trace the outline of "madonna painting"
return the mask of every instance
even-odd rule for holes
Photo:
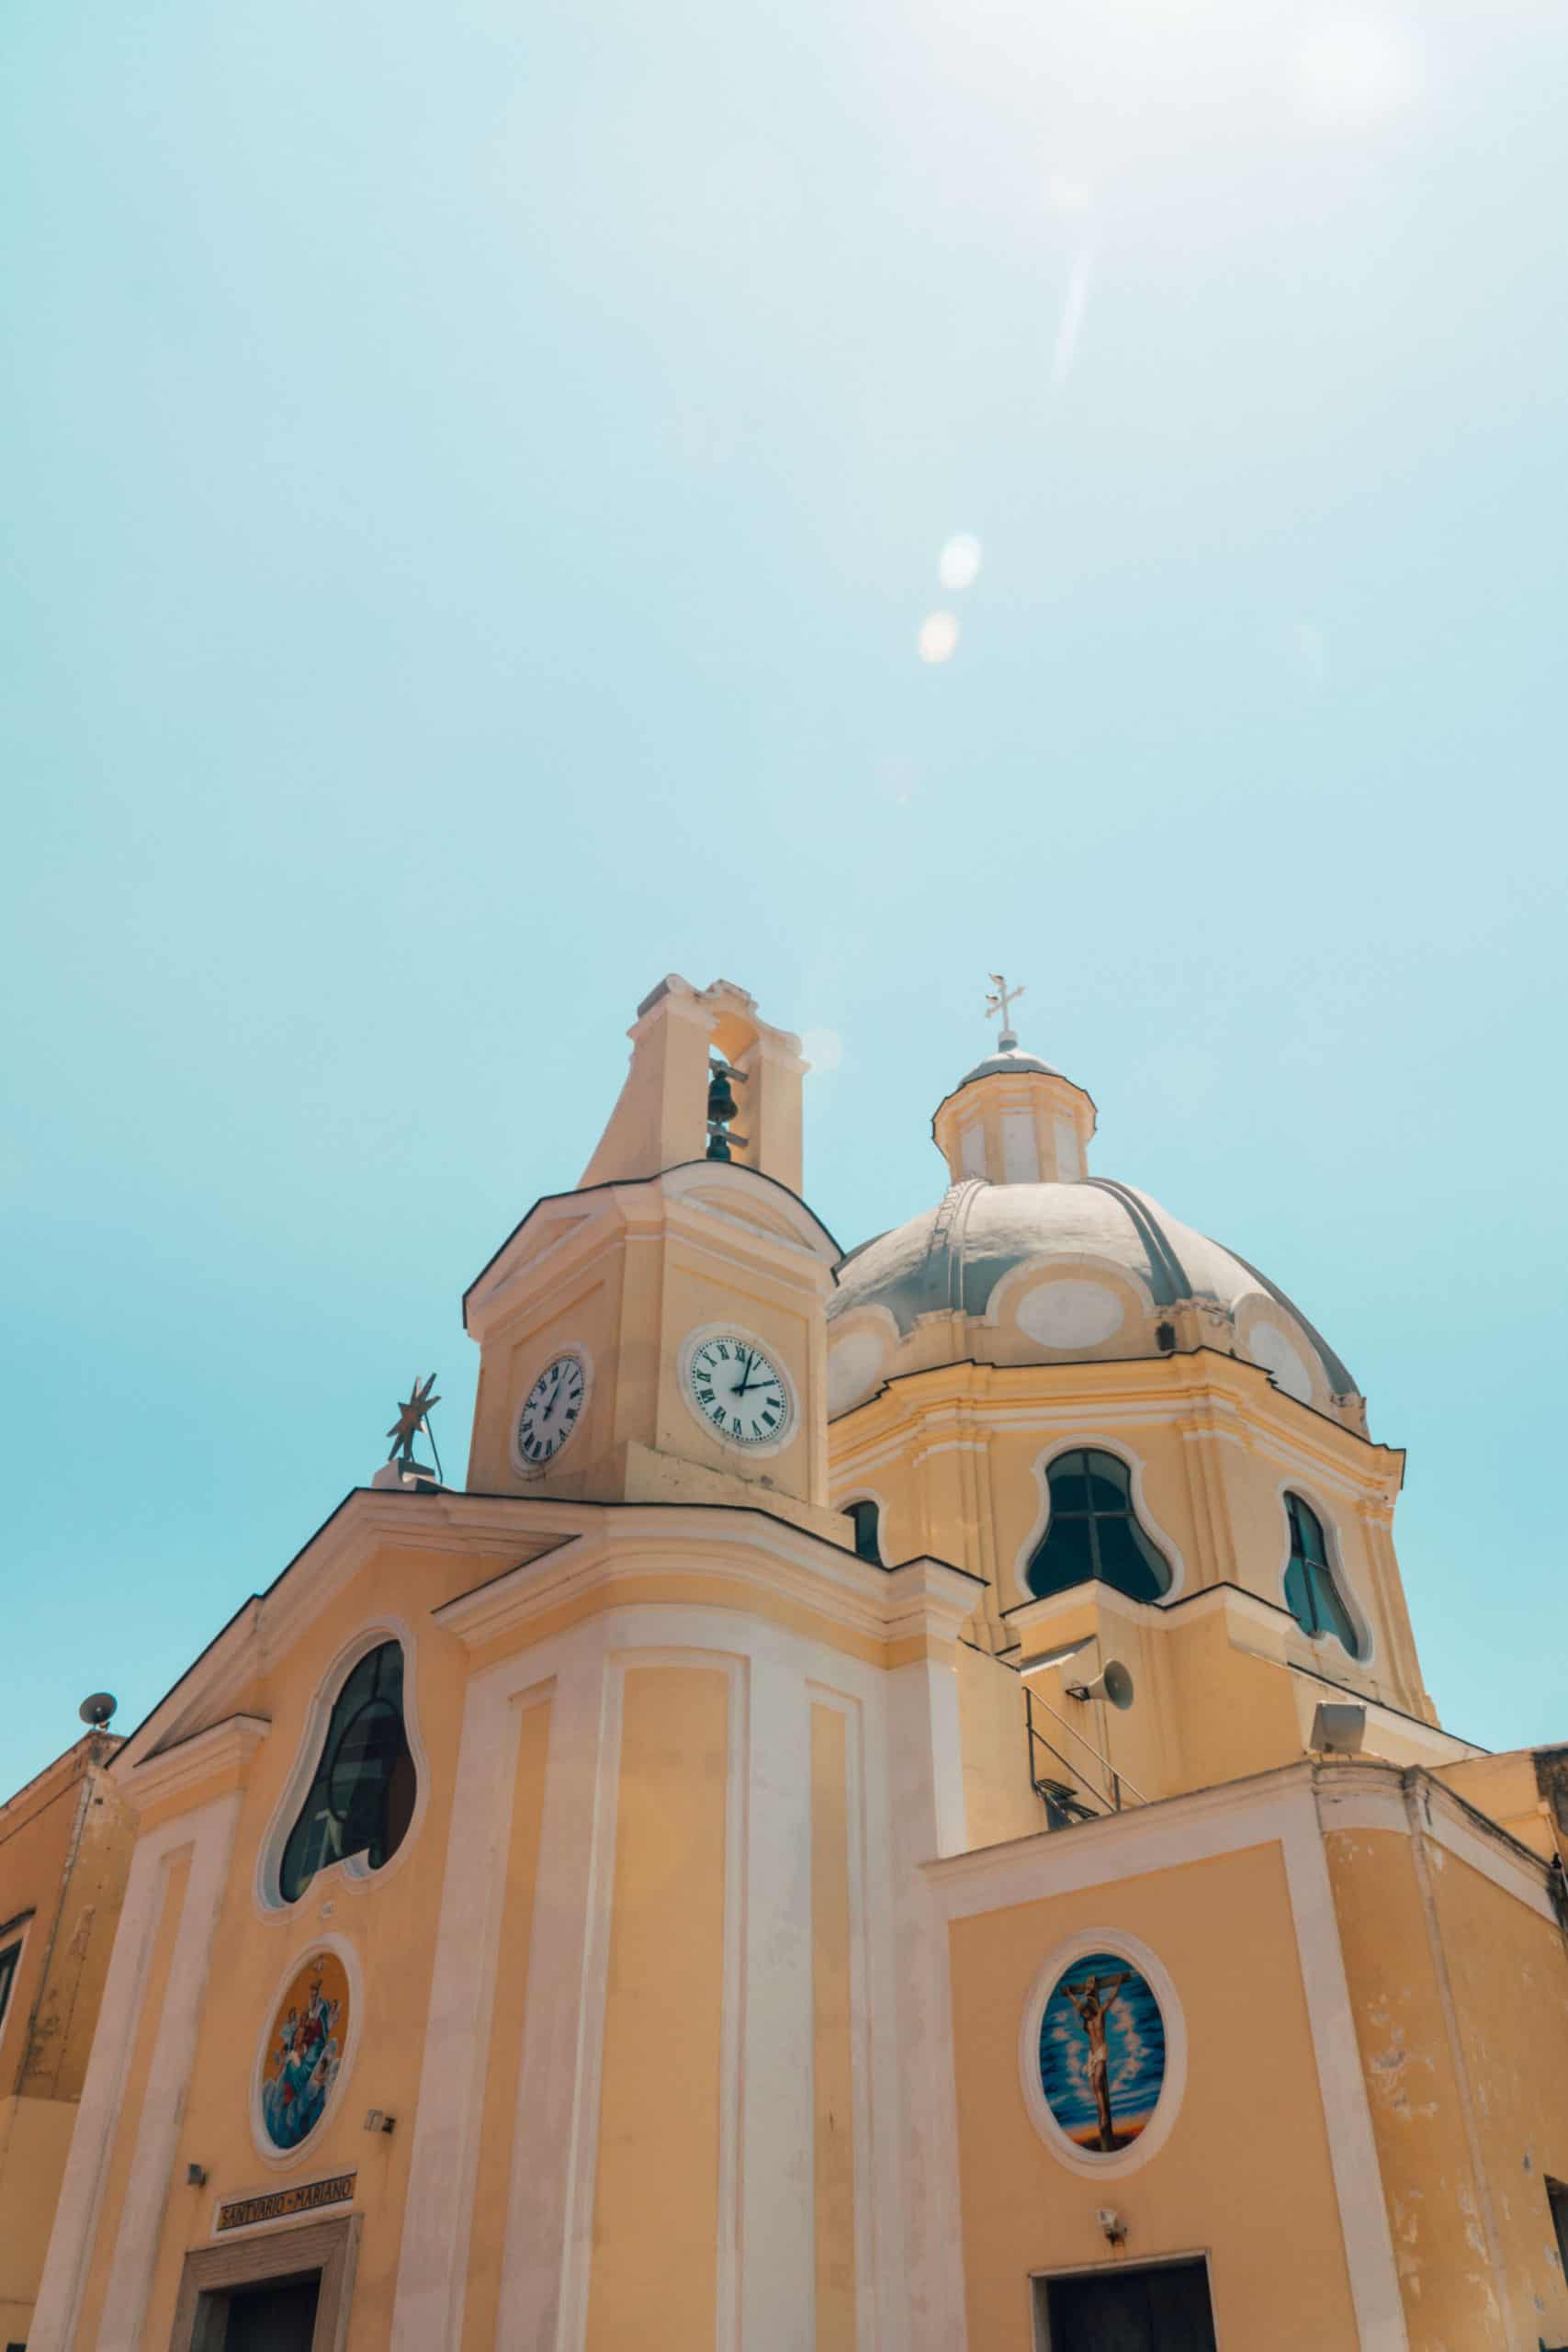
[[[322,1951],[307,1959],[286,1989],[275,2017],[263,2065],[260,2105],[265,2130],[274,2146],[284,2152],[297,2147],[310,2134],[327,2107],[340,2068],[349,2025],[349,1985],[343,1962],[334,1952]]]

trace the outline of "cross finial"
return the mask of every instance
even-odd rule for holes
[[[1010,989],[1002,974],[994,973],[989,976],[993,986],[987,998],[987,1018],[999,1014],[1001,1024],[998,1041],[998,1049],[1005,1052],[1016,1048],[1019,1041],[1011,1026],[1010,1013],[1010,1004],[1020,999],[1025,991],[1022,986]]]

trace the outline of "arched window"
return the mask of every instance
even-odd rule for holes
[[[1048,1467],[1049,1518],[1045,1535],[1028,1564],[1026,1577],[1032,1593],[1044,1597],[1094,1578],[1106,1582],[1131,1598],[1154,1602],[1170,1587],[1171,1572],[1166,1558],[1137,1520],[1131,1496],[1129,1469],[1118,1457],[1099,1450],[1079,1450],[1058,1456]]]
[[[1333,1634],[1352,1658],[1360,1656],[1360,1644],[1351,1616],[1336,1583],[1323,1525],[1312,1508],[1298,1495],[1286,1493],[1284,1499],[1290,1532],[1291,1555],[1283,1582],[1286,1605],[1302,1628],[1311,1635]]]
[[[872,1564],[882,1566],[879,1526],[880,1516],[879,1506],[872,1499],[861,1499],[848,1505],[842,1514],[852,1521],[854,1532],[854,1549],[858,1557]]]
[[[351,1670],[334,1702],[321,1755],[310,1788],[285,1845],[278,1884],[286,1903],[299,1899],[321,1868],[362,1854],[372,1870],[379,1869],[403,1842],[412,1814],[417,1781],[404,1726],[402,1697],[403,1656],[400,1644],[389,1640],[370,1650]]]

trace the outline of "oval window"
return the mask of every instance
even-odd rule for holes
[[[363,1656],[346,1678],[333,1705],[321,1757],[307,1794],[286,1840],[279,1873],[279,1890],[285,1903],[296,1902],[322,1867],[363,1855],[371,1870],[379,1869],[400,1847],[412,1821],[417,1781],[404,1724],[402,1693],[403,1658],[400,1643],[389,1640]]]

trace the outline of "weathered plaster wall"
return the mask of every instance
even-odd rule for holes
[[[1556,2256],[1544,2177],[1568,2177],[1568,1960],[1559,1928],[1431,1838],[1374,1829],[1332,1831],[1325,1839],[1413,2352],[1446,2352],[1568,2340],[1568,2293]]]

